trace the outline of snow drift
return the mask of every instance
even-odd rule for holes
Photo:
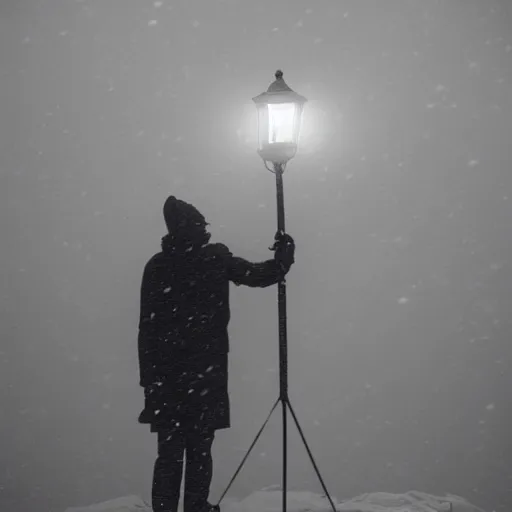
[[[332,496],[338,512],[485,512],[461,497],[453,495],[437,496],[415,491],[411,491],[403,494],[394,494],[382,492],[368,493],[346,501],[339,502]],[[282,498],[281,491],[277,488],[273,487],[257,491],[241,501],[225,500],[221,505],[222,512],[281,512]],[[151,512],[151,507],[137,496],[126,496],[90,506],[68,508],[65,512]],[[288,501],[287,508],[289,512],[332,512],[328,501],[324,496],[305,491],[294,491],[288,493]]]

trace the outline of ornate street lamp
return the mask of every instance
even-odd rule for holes
[[[282,70],[278,70],[275,74],[276,79],[269,87],[267,91],[253,98],[258,111],[258,153],[263,160],[266,168],[276,176],[277,215],[277,224],[278,232],[285,233],[285,215],[284,208],[283,175],[287,162],[294,157],[297,151],[304,105],[308,100],[294,91],[284,82]],[[227,493],[261,435],[278,404],[282,403],[283,435],[282,511],[286,512],[287,508],[287,409],[292,416],[318,478],[334,512],[336,509],[327,489],[290,402],[288,394],[287,318],[286,313],[286,286],[284,278],[278,284],[279,346],[280,394],[269,414],[220,499],[219,504]],[[272,168],[267,164],[272,162]]]
[[[297,152],[303,109],[307,99],[293,91],[286,83],[283,78],[283,72],[279,69],[275,74],[276,79],[269,87],[267,91],[254,98],[258,113],[258,128],[259,142],[258,153],[265,162],[271,162],[275,164],[285,165]]]

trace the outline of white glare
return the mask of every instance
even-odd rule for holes
[[[272,104],[268,105],[269,113],[269,143],[293,142],[293,133],[295,113],[295,105],[291,103],[287,103],[283,104]]]

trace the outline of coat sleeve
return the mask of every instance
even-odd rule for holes
[[[154,288],[154,274],[152,261],[149,261],[144,268],[140,289],[140,305],[139,326],[139,330],[146,331],[150,323],[151,315],[150,306],[153,295],[152,291]]]
[[[151,312],[149,310],[151,297],[152,281],[152,273],[151,264],[149,263],[145,267],[142,279],[140,294],[140,310],[138,340],[139,372],[140,379],[139,384],[144,388],[154,381],[154,371],[156,367],[156,363],[158,358],[156,351],[156,347],[151,344],[150,325]]]
[[[287,273],[289,269],[281,269],[277,262],[273,259],[255,263],[233,255],[226,246],[222,246],[222,251],[224,254],[228,276],[229,280],[238,286],[241,285],[264,288],[275,284],[282,280]]]

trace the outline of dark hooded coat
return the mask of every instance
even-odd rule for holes
[[[230,407],[228,393],[228,354],[229,350],[228,325],[230,318],[229,283],[254,287],[267,287],[278,282],[288,270],[272,259],[259,263],[253,263],[235,256],[222,244],[184,244],[168,234],[162,241],[162,251],[153,256],[145,266],[141,288],[140,316],[138,342],[140,370],[140,384],[145,390],[145,407],[139,417],[139,422],[151,425],[151,431],[179,429],[221,429],[230,427]]]

